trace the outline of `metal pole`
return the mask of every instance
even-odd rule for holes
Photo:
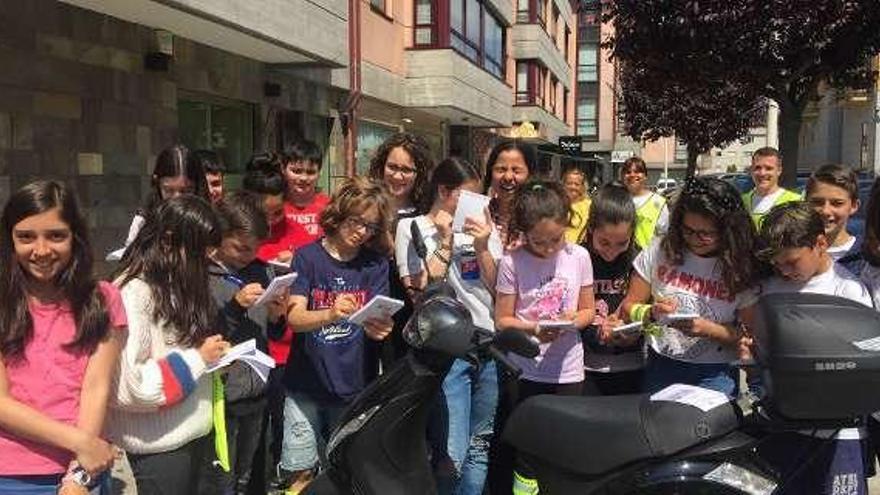
[[[663,175],[664,179],[668,179],[668,142],[669,138],[668,137],[663,139],[664,145],[664,171]]]

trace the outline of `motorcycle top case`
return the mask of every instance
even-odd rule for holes
[[[880,313],[873,309],[847,299],[826,295],[799,293],[795,294],[770,294],[761,298],[757,307],[754,335],[756,360],[761,367],[767,398],[776,411],[786,417],[797,420],[831,420],[848,418],[880,410]]]

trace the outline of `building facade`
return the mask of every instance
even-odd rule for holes
[[[157,152],[174,143],[218,151],[230,171],[228,184],[234,187],[249,156],[256,150],[281,148],[301,138],[311,139],[327,150],[320,186],[331,190],[335,179],[346,176],[345,144],[348,115],[354,115],[357,126],[356,172],[364,172],[377,145],[394,131],[407,130],[424,136],[437,158],[457,153],[482,166],[489,148],[502,136],[517,136],[547,147],[560,136],[573,134],[576,16],[569,0],[525,0],[522,5],[505,0],[272,0],[257,2],[230,0],[30,0],[0,0],[5,26],[0,35],[0,187],[0,200],[4,201],[11,190],[36,177],[56,177],[76,184],[88,212],[98,255],[119,246],[131,217],[150,187],[150,175]]]

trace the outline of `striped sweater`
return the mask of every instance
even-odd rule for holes
[[[117,445],[133,454],[147,454],[171,451],[209,433],[212,427],[211,380],[204,372],[206,366],[197,349],[182,347],[175,343],[173,333],[163,324],[153,322],[150,287],[140,279],[134,279],[120,289],[128,320],[128,333],[115,382],[115,392],[105,425],[107,436]]]

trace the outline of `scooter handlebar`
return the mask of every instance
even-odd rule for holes
[[[487,347],[488,354],[497,362],[511,375],[515,378],[517,378],[521,375],[522,371],[519,366],[512,362],[506,354],[498,349],[493,344]]]

